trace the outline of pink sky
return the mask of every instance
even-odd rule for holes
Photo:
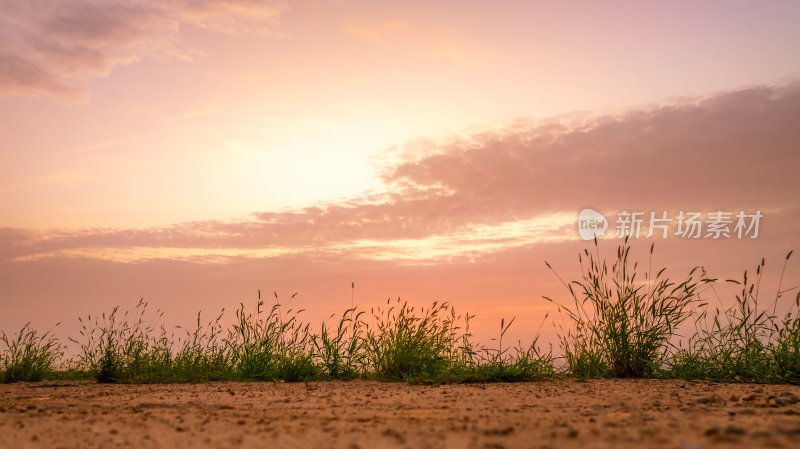
[[[204,0],[9,0],[0,7],[0,327],[11,331],[32,319],[41,328],[62,320],[65,335],[75,331],[78,316],[133,304],[142,296],[166,311],[171,323],[185,322],[201,309],[209,313],[255,299],[256,289],[293,294],[315,322],[350,305],[350,282],[356,281],[356,302],[367,307],[398,296],[420,304],[444,299],[479,316],[478,333],[490,336],[502,317],[517,316],[515,337],[528,338],[551,307],[541,295],[566,297],[557,280],[544,267],[547,259],[566,277],[576,274],[578,252],[586,246],[576,231],[577,212],[590,206],[613,221],[601,248],[614,255],[613,220],[620,211],[763,212],[758,239],[656,239],[656,264],[679,276],[695,265],[704,265],[715,277],[736,277],[766,256],[768,276],[775,276],[787,251],[798,248],[800,140],[800,6],[797,2],[532,2],[431,2]],[[786,284],[800,284],[800,270],[790,265]],[[633,242],[642,257],[654,239]]]

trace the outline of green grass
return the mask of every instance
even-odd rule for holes
[[[764,259],[756,268],[756,275],[754,279],[745,272],[742,281],[732,280],[725,281],[734,284],[740,288],[732,307],[726,308],[720,306],[702,311],[695,321],[695,333],[686,346],[676,350],[669,362],[668,375],[674,377],[707,379],[720,381],[779,382],[800,384],[800,319],[797,314],[800,307],[800,292],[796,295],[791,308],[781,318],[776,313],[779,303],[793,288],[782,290],[783,277],[792,253],[786,255],[775,298],[768,300],[760,296],[762,279],[765,267]]]
[[[572,304],[568,306],[557,305],[575,327],[561,333],[561,345],[570,373],[580,377],[651,377],[659,370],[668,355],[669,344],[677,329],[690,315],[694,307],[701,306],[698,291],[701,287],[713,281],[700,269],[692,269],[682,282],[672,281],[664,275],[665,268],[652,275],[651,267],[640,273],[638,263],[630,261],[630,248],[626,239],[624,244],[618,248],[616,258],[611,266],[597,255],[585,250],[579,258],[583,274],[582,278],[565,285],[570,294]],[[653,247],[651,245],[649,266],[652,266]],[[599,246],[595,239],[595,250]]]
[[[458,315],[451,305],[434,303],[430,308],[415,308],[400,300],[388,300],[385,306],[373,309],[368,323],[366,313],[355,308],[348,309],[339,317],[331,317],[337,324],[322,323],[318,332],[313,332],[309,324],[301,321],[303,310],[291,307],[295,294],[283,303],[275,293],[273,305],[267,305],[259,293],[255,310],[249,312],[243,304],[236,310],[234,323],[226,328],[222,324],[224,311],[213,320],[204,323],[199,313],[193,329],[180,329],[184,335],[176,337],[159,324],[162,312],[149,313],[147,303],[141,300],[132,311],[122,312],[117,307],[108,313],[79,319],[82,324],[81,337],[71,341],[80,348],[79,355],[67,363],[68,368],[54,376],[64,378],[92,378],[101,383],[144,383],[193,382],[221,380],[264,381],[288,381],[370,379],[427,383],[489,381],[520,381],[546,378],[554,373],[551,355],[540,352],[535,344],[524,350],[520,347],[511,354],[501,342],[511,323],[501,322],[500,348],[472,345],[470,340],[469,315]]]
[[[57,363],[63,355],[63,351],[59,342],[50,332],[40,333],[34,329],[27,322],[19,332],[14,335],[8,335],[4,332],[0,332],[0,381],[6,383],[24,381],[39,381],[53,373]]]
[[[240,304],[232,324],[226,324],[224,309],[210,321],[198,314],[193,327],[167,332],[161,311],[152,311],[143,299],[129,312],[117,308],[101,315],[78,318],[82,326],[79,338],[69,340],[79,349],[76,356],[64,360],[64,346],[49,332],[40,333],[27,324],[15,335],[0,334],[0,378],[3,382],[34,381],[45,379],[91,379],[103,383],[164,383],[227,380],[252,381],[288,381],[370,379],[421,383],[534,381],[566,376],[581,378],[644,377],[703,379],[722,381],[800,383],[800,292],[791,301],[790,294],[798,287],[782,289],[783,277],[792,252],[786,258],[775,298],[760,297],[765,261],[760,262],[754,278],[745,273],[743,281],[726,281],[740,290],[729,309],[717,293],[717,283],[698,268],[673,281],[663,269],[652,271],[652,245],[646,270],[633,260],[627,239],[610,262],[600,256],[599,245],[580,254],[581,278],[563,283],[568,293],[566,304],[551,299],[566,320],[557,326],[561,355],[539,349],[540,325],[531,344],[507,344],[507,334],[515,319],[501,319],[497,338],[486,344],[474,344],[470,326],[473,315],[457,313],[449,303],[434,303],[428,308],[414,307],[398,299],[366,312],[353,307],[314,328],[302,319],[304,311],[293,306],[296,294],[284,301],[275,293],[268,304],[259,291],[254,310]],[[710,293],[721,305],[711,308],[705,298]],[[694,324],[694,328],[687,337],[679,333]],[[778,307],[790,310],[777,317]]]
[[[372,312],[376,325],[367,330],[365,340],[368,368],[377,378],[393,380],[424,380],[429,379],[435,381],[446,378],[458,360],[457,339],[457,318],[454,310],[447,304],[434,303],[430,309],[421,309],[419,313],[412,307],[398,301],[388,301],[385,309],[380,308]]]
[[[786,256],[776,295],[770,302],[759,296],[765,263],[763,259],[757,268],[755,280],[745,273],[742,281],[727,280],[740,288],[732,307],[725,308],[716,288],[717,280],[708,278],[699,266],[677,281],[669,280],[663,267],[653,275],[652,266],[653,246],[651,246],[647,269],[642,269],[630,257],[631,249],[627,240],[617,248],[616,258],[610,264],[600,257],[596,240],[594,255],[585,249],[579,258],[583,274],[581,278],[564,284],[569,294],[569,305],[560,304],[549,298],[566,317],[570,326],[558,327],[566,374],[581,378],[642,377],[701,379],[718,381],[800,383],[800,292],[789,310],[782,318],[775,313],[786,294],[798,288],[783,289],[783,279],[792,251]],[[682,324],[691,318],[694,324],[694,333],[687,339],[678,334]],[[711,308],[704,295],[709,292],[718,299],[720,306]]]
[[[247,314],[243,304],[236,313],[237,322],[224,340],[224,344],[228,351],[229,364],[236,378],[246,380],[273,380],[302,381],[316,378],[317,367],[312,361],[312,337],[309,331],[309,326],[299,321],[299,317],[302,311],[289,308],[283,313],[281,304],[277,301],[266,313],[259,292],[259,298],[256,314]],[[279,300],[276,293],[274,299]],[[296,294],[289,299],[294,299]]]
[[[332,329],[326,322],[322,323],[320,333],[312,335],[312,343],[313,359],[317,361],[320,375],[325,379],[348,380],[363,376],[367,371],[367,361],[365,332],[367,327],[363,320],[364,312],[360,312],[355,308],[350,308],[342,314],[336,327]]]

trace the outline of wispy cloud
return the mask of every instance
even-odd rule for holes
[[[273,29],[285,6],[284,2],[277,0],[77,0],[67,2],[53,0],[5,0],[0,11],[0,96],[9,94],[75,96],[82,92],[81,82],[92,77],[105,75],[115,66],[154,56],[187,57],[191,53],[181,43],[181,28],[187,26],[202,27],[225,33],[238,33],[258,30]]]

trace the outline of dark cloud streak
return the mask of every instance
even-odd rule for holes
[[[0,95],[52,95],[68,97],[80,94],[82,83],[92,77],[105,75],[115,66],[158,55],[179,56],[184,53],[180,41],[181,28],[188,25],[203,27],[227,33],[236,33],[273,27],[284,8],[284,2],[269,0],[217,0],[211,1],[177,0],[75,0],[68,2],[48,0],[5,0],[0,11]]]

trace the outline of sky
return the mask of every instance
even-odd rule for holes
[[[597,211],[609,221],[599,249],[612,258],[628,213],[642,212],[643,232],[630,240],[635,254],[648,263],[649,245],[656,244],[654,263],[680,278],[696,265],[721,278],[738,277],[764,258],[772,296],[787,252],[798,247],[800,139],[800,5],[797,1],[611,2],[370,1],[318,0],[299,2],[256,0],[1,0],[0,5],[0,329],[10,331],[30,321],[43,328],[62,321],[60,333],[75,333],[78,316],[134,305],[142,297],[164,310],[174,323],[255,300],[258,289],[295,297],[311,322],[321,320],[355,302],[366,309],[398,296],[420,305],[443,300],[479,316],[475,332],[489,339],[502,318],[517,317],[513,336],[528,340],[553,307],[542,295],[566,299],[566,291],[544,261],[569,280],[579,274],[578,253],[593,246],[578,235],[578,215],[583,208]],[[704,228],[697,239],[680,233],[678,215],[699,212]],[[672,218],[667,238],[646,237],[651,212]],[[718,212],[730,235],[708,236],[709,215]],[[789,264],[784,286],[800,284],[800,270]],[[747,233],[736,235],[740,212]]]

